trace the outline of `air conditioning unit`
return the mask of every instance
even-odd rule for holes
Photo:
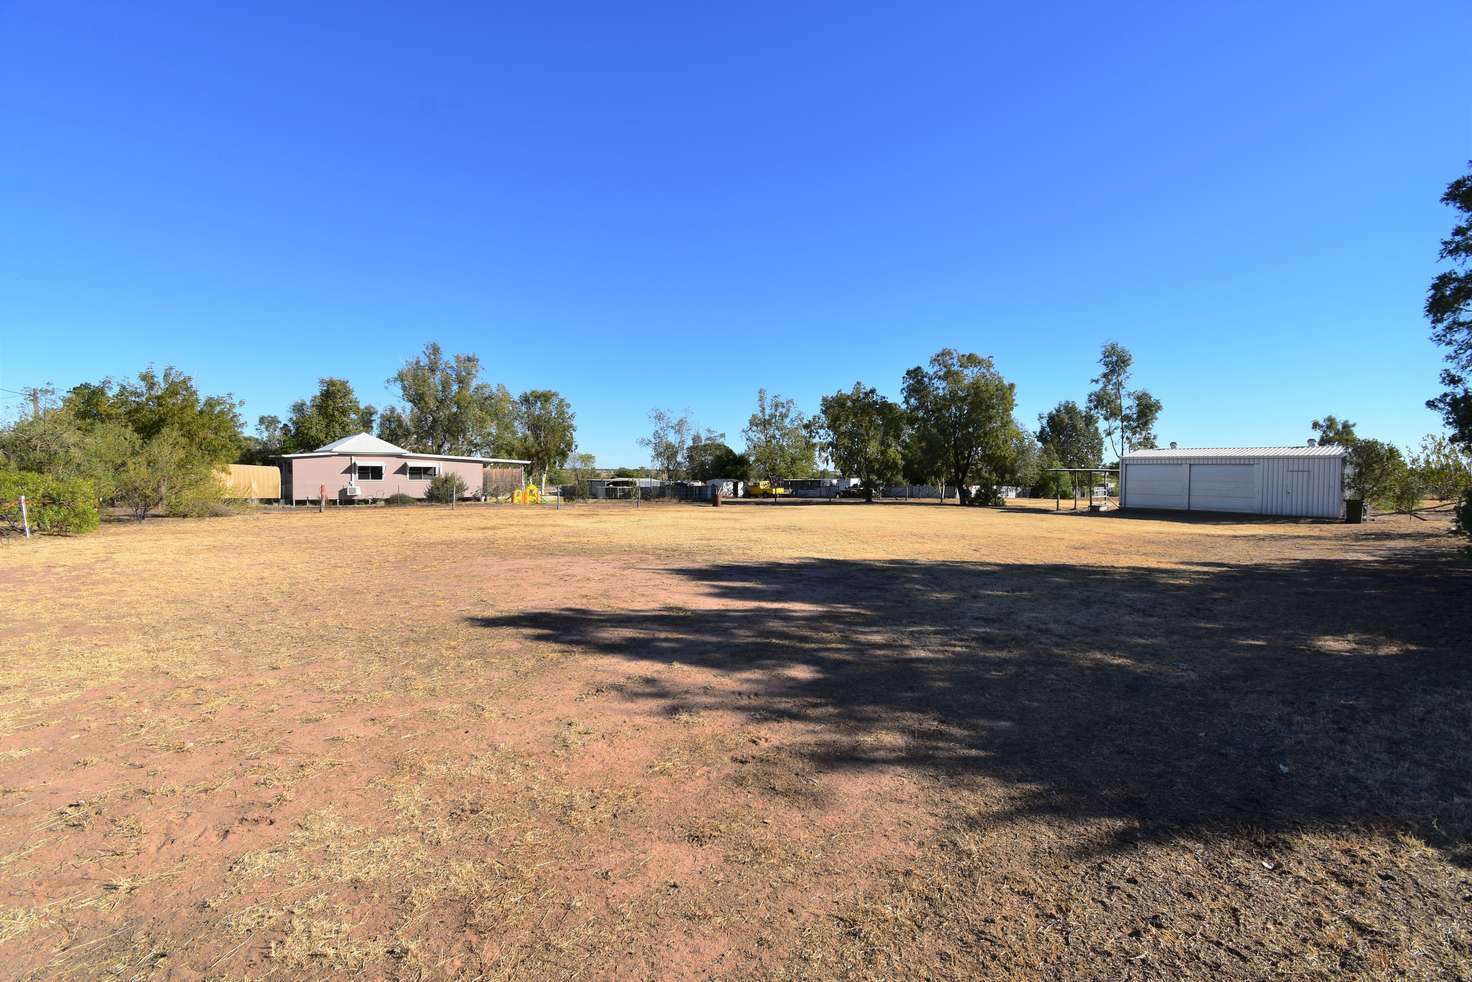
[[[345,497],[358,497],[361,492],[361,488],[356,485],[348,485],[343,489]]]

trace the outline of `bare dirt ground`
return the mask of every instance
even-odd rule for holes
[[[1053,514],[1048,508],[970,509],[937,506],[456,508],[364,509],[109,525],[95,536],[0,545],[0,974],[12,977],[645,977],[1018,976],[1108,978],[1397,976],[1472,977],[1472,569],[1437,525],[1399,519],[1358,526]]]

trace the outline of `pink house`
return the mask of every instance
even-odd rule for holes
[[[465,482],[468,497],[479,497],[484,491],[484,471],[486,466],[528,465],[529,461],[509,459],[412,453],[365,432],[331,442],[313,452],[285,455],[283,498],[295,502],[315,501],[324,496],[330,501],[381,500],[398,493],[424,499],[431,480],[440,473],[458,473]]]

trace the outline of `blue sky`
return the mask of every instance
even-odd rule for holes
[[[1114,338],[1134,350],[1137,380],[1164,400],[1159,437],[1192,446],[1299,442],[1311,418],[1329,411],[1358,420],[1361,432],[1409,444],[1438,425],[1424,405],[1441,364],[1419,311],[1452,215],[1436,199],[1472,156],[1472,7],[1467,3],[949,5],[945,4],[137,4],[0,3],[0,388],[73,383],[173,362],[206,389],[246,399],[246,418],[284,411],[327,374],[349,378],[367,401],[389,401],[383,381],[428,340],[481,356],[492,381],[562,390],[578,412],[580,444],[606,465],[637,463],[649,408],[686,409],[738,440],[759,385],[816,408],[819,396],[862,379],[897,397],[901,373],[945,345],[990,355],[1017,386],[1022,420],[1087,391],[1100,343]]]

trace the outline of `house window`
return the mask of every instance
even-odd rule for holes
[[[408,468],[408,479],[413,480],[430,480],[436,476],[438,468],[434,465],[418,466],[410,465]]]
[[[384,474],[384,470],[382,465],[364,465],[360,464],[356,466],[356,478],[361,481],[382,481]]]

